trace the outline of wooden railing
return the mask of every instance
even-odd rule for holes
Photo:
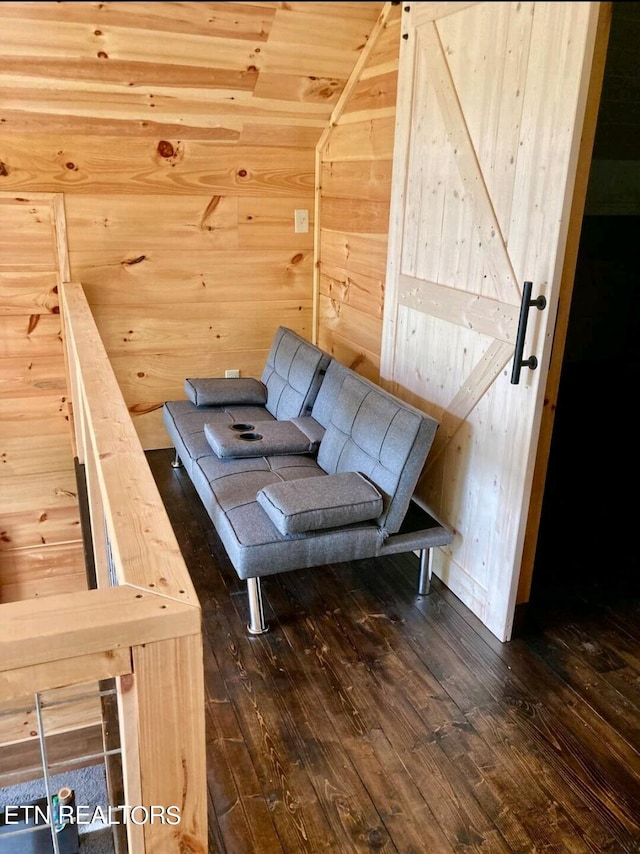
[[[70,411],[76,455],[86,479],[97,589],[0,605],[0,708],[19,703],[25,698],[53,688],[115,678],[126,806],[156,807],[154,821],[127,824],[127,843],[130,854],[185,852],[203,854],[207,851],[207,818],[204,686],[200,606],[182,556],[80,284],[68,283],[61,287],[61,315],[71,402]],[[163,821],[161,808],[173,807],[170,821]]]

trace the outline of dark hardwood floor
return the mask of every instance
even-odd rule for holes
[[[540,609],[524,635],[500,645],[438,581],[429,597],[415,596],[419,562],[413,555],[336,565],[272,577],[264,582],[265,608],[272,630],[258,639],[247,636],[247,597],[185,472],[171,469],[171,451],[152,451],[147,455],[203,607],[207,704],[210,853],[235,854],[383,852],[446,854],[450,852],[596,854],[640,851],[640,602],[633,599]]]

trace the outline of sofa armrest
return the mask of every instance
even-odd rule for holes
[[[291,423],[295,425],[310,441],[317,450],[324,435],[325,430],[323,426],[317,422],[313,416],[301,416],[290,419]]]
[[[257,421],[252,424],[232,424],[206,423],[204,427],[205,438],[214,452],[220,458],[258,457],[276,455],[307,454],[316,450],[318,445],[290,421]]]
[[[185,383],[185,391],[189,400],[197,406],[252,405],[265,405],[267,400],[267,387],[260,381],[253,378],[234,378],[186,378]]]
[[[324,476],[303,478],[271,484],[258,491],[256,498],[280,533],[285,535],[341,526],[374,519],[381,515],[383,508],[383,497],[374,485],[358,472],[343,472]]]

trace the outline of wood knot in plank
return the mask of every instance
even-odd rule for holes
[[[167,164],[173,167],[184,158],[184,146],[180,141],[172,142],[166,139],[162,139],[157,143],[154,158],[157,163]]]
[[[171,142],[165,140],[161,140],[158,144],[157,149],[159,155],[164,158],[172,158],[175,154],[175,150]]]
[[[163,404],[161,403],[152,403],[148,404],[141,403],[137,404],[134,404],[129,407],[129,412],[133,415],[139,415],[148,413],[162,408]]]
[[[209,202],[202,216],[200,223],[200,229],[204,231],[210,231],[214,229],[214,226],[209,221],[218,207],[223,197],[219,195],[214,195]]]
[[[307,86],[306,97],[311,99],[326,100],[332,98],[336,93],[340,85],[339,80],[331,78],[320,78],[313,76],[309,76],[310,85]]]

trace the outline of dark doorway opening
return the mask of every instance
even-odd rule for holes
[[[638,407],[640,329],[638,307],[638,243],[640,236],[640,217],[611,217],[589,216],[584,219],[565,361],[563,365],[551,449],[530,603],[558,603],[601,597],[637,596],[640,592],[637,531],[640,521],[637,517]]]
[[[639,275],[640,245],[640,68],[637,47],[640,42],[640,3],[614,3],[612,21],[585,216],[583,221],[567,339],[554,426],[529,609],[554,607],[587,602],[599,603],[640,596],[640,577],[636,531],[640,525],[636,518],[639,429],[637,419],[640,364]]]

